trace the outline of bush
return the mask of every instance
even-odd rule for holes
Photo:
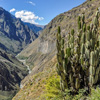
[[[85,99],[84,93],[86,92],[85,89],[80,89],[77,95],[73,96],[72,94],[71,96],[71,90],[66,89],[65,92],[61,92],[60,85],[59,80],[60,82],[60,77],[57,75],[53,75],[49,77],[46,82],[45,88],[45,92],[46,92],[44,96],[45,96],[46,100],[62,100],[64,96],[65,98],[65,100],[78,100],[82,99],[83,100],[84,97]]]
[[[46,95],[45,93],[46,100],[54,99],[55,98],[60,95],[60,82],[59,84],[60,79],[58,75],[54,76],[55,75],[51,76],[50,75],[50,79],[49,77],[46,82],[45,89]]]
[[[96,89],[92,88],[91,91],[91,96],[90,94],[88,100],[100,100],[100,88],[98,86]]]

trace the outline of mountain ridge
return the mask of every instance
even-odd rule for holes
[[[25,24],[18,18],[13,17],[13,15],[12,15],[1,7],[0,8],[0,43],[5,46],[6,50],[7,51],[14,54],[19,53],[22,49],[33,41],[38,37],[37,34],[35,34],[27,25],[23,25]],[[3,41],[4,40],[6,41]]]

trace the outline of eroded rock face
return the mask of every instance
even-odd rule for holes
[[[9,71],[7,69],[3,68],[2,69],[0,68],[0,85],[0,90],[5,91],[9,91],[14,89],[11,85],[11,81],[10,80],[12,80],[13,83],[13,81],[12,78],[13,79],[10,75]],[[0,63],[0,66],[1,68],[1,66],[5,66],[4,65]]]
[[[42,52],[40,53],[45,54],[49,53],[55,48],[56,44],[57,43],[47,40],[49,41],[45,40],[47,41],[40,39],[39,41],[38,52]]]
[[[20,83],[23,78],[28,74],[28,70],[27,70],[26,66],[25,66],[13,56],[10,54],[8,54],[2,51],[0,51],[0,90],[3,91],[11,91],[18,90],[19,86]]]

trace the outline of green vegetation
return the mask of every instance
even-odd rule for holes
[[[49,99],[56,98],[58,96],[59,98],[60,92],[60,86],[59,82],[60,80],[59,76],[51,76],[46,82],[45,89],[46,87],[46,96],[45,94],[46,100],[51,100]]]
[[[98,87],[95,89],[91,89],[91,94],[88,99],[91,100],[100,100],[100,88]]]
[[[65,50],[64,44],[64,40],[61,36],[61,31],[60,27],[58,27],[57,40],[57,60],[58,62],[56,66],[57,66],[57,72],[60,77],[60,85],[62,92],[65,92],[65,89],[69,89],[71,90],[71,94],[75,95],[76,94],[80,91],[78,90],[84,88],[87,90],[85,91],[89,93],[91,92],[91,88],[96,85],[99,81],[100,71],[100,63],[99,59],[100,57],[99,53],[100,49],[100,36],[98,32],[99,20],[98,21],[99,16],[99,12],[97,10],[96,15],[93,20],[93,23],[87,27],[85,21],[85,17],[83,13],[81,18],[79,15],[78,20],[78,32],[76,38],[74,34],[75,33],[73,28],[71,31],[72,32],[68,34],[67,47]]]
[[[46,82],[45,89],[45,95],[42,95],[42,98],[45,97],[44,100],[46,99],[47,100],[62,100],[63,96],[65,96],[65,100],[100,100],[100,89],[98,86],[96,89],[94,88],[91,89],[91,94],[87,95],[86,94],[86,90],[84,89],[79,89],[78,93],[76,95],[72,95],[71,89],[65,89],[65,91],[63,92],[61,92],[60,85],[59,80],[60,82],[60,77],[57,75],[54,74],[48,78]]]
[[[86,98],[84,95],[84,93],[87,92],[83,89],[80,89],[78,92],[78,94],[74,96],[72,95],[71,94],[71,90],[67,89],[66,89],[64,93],[62,91],[61,93],[60,85],[59,80],[60,82],[60,77],[58,75],[54,75],[50,77],[49,77],[46,82],[45,89],[45,93],[46,91],[45,95],[45,99],[48,100],[62,100],[63,96],[65,96],[65,100],[77,100],[81,99]]]

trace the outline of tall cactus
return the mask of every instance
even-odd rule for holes
[[[61,29],[60,31],[60,26],[58,27],[57,40],[57,44],[56,42],[57,50],[57,56],[58,64],[56,65],[57,67],[57,71],[60,76],[61,76],[60,87],[61,85],[61,90],[64,91],[65,89],[66,87],[67,89],[67,82],[65,72],[65,68],[64,64],[65,66],[64,62],[65,64],[64,50],[64,39],[61,38],[61,33],[60,35]]]
[[[93,20],[92,24],[87,26],[86,25],[85,21],[85,17],[83,13],[81,18],[79,15],[78,20],[78,30],[77,37],[74,36],[74,29],[71,30],[71,33],[68,34],[67,44],[67,48],[65,50],[64,45],[64,40],[61,36],[61,31],[60,26],[58,27],[57,40],[56,45],[57,43],[57,71],[60,76],[61,80],[61,88],[63,91],[67,88],[72,89],[72,92],[77,93],[80,88],[82,88],[87,87],[89,92],[91,87],[95,85],[100,80],[99,75],[100,77],[100,59],[99,61],[100,55],[100,36],[98,32],[99,20],[99,13],[97,10],[95,18]]]

